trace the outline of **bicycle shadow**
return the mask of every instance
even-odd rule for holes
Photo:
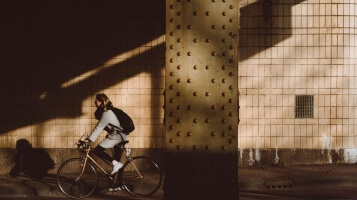
[[[28,140],[24,139],[19,139],[16,143],[16,152],[14,158],[15,164],[13,168],[11,169],[10,174],[13,177],[18,175],[23,174],[32,178],[41,178],[47,175],[49,170],[54,168],[54,162],[47,152],[43,149],[36,148],[32,148],[32,144]]]
[[[29,179],[21,181],[23,185],[29,188],[33,191],[34,196],[52,198],[68,198],[60,190],[57,184],[56,174],[48,174],[42,178],[36,179]],[[94,193],[89,196],[92,199],[109,199],[107,200],[115,199],[128,200],[139,199],[131,195],[125,191],[121,191],[109,192],[109,187],[104,180],[100,180],[98,187],[94,192]],[[161,192],[157,192],[152,196],[148,197],[153,200],[157,199],[158,200],[163,198],[163,191]],[[144,198],[139,198],[142,199]]]

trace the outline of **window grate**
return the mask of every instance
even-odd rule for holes
[[[314,109],[313,107],[314,103],[314,99],[313,95],[296,95],[295,98],[295,118],[313,118],[314,114]]]

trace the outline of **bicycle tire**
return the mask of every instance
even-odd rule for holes
[[[93,165],[89,162],[87,162],[85,169],[79,180],[76,181],[76,179],[81,173],[82,168],[84,160],[83,158],[73,158],[64,162],[59,168],[57,172],[57,183],[62,193],[68,197],[73,198],[84,198],[88,196],[93,193],[97,186],[98,182],[98,177],[97,172]]]
[[[153,194],[160,188],[162,180],[162,174],[160,169],[156,163],[149,158],[144,156],[137,156],[131,158],[131,162],[129,161],[126,162],[120,172],[120,178],[121,176],[123,186],[125,190],[134,196],[141,197],[145,197],[149,196]],[[141,178],[132,165],[135,165],[140,172],[142,176]]]

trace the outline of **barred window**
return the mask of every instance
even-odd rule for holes
[[[314,99],[313,95],[296,95],[295,98],[295,118],[313,118],[314,114],[314,109],[313,107],[314,103]]]

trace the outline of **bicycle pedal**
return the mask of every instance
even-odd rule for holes
[[[112,192],[120,191],[125,190],[121,187],[123,186],[118,186],[120,187],[110,188],[109,187],[109,191]]]

